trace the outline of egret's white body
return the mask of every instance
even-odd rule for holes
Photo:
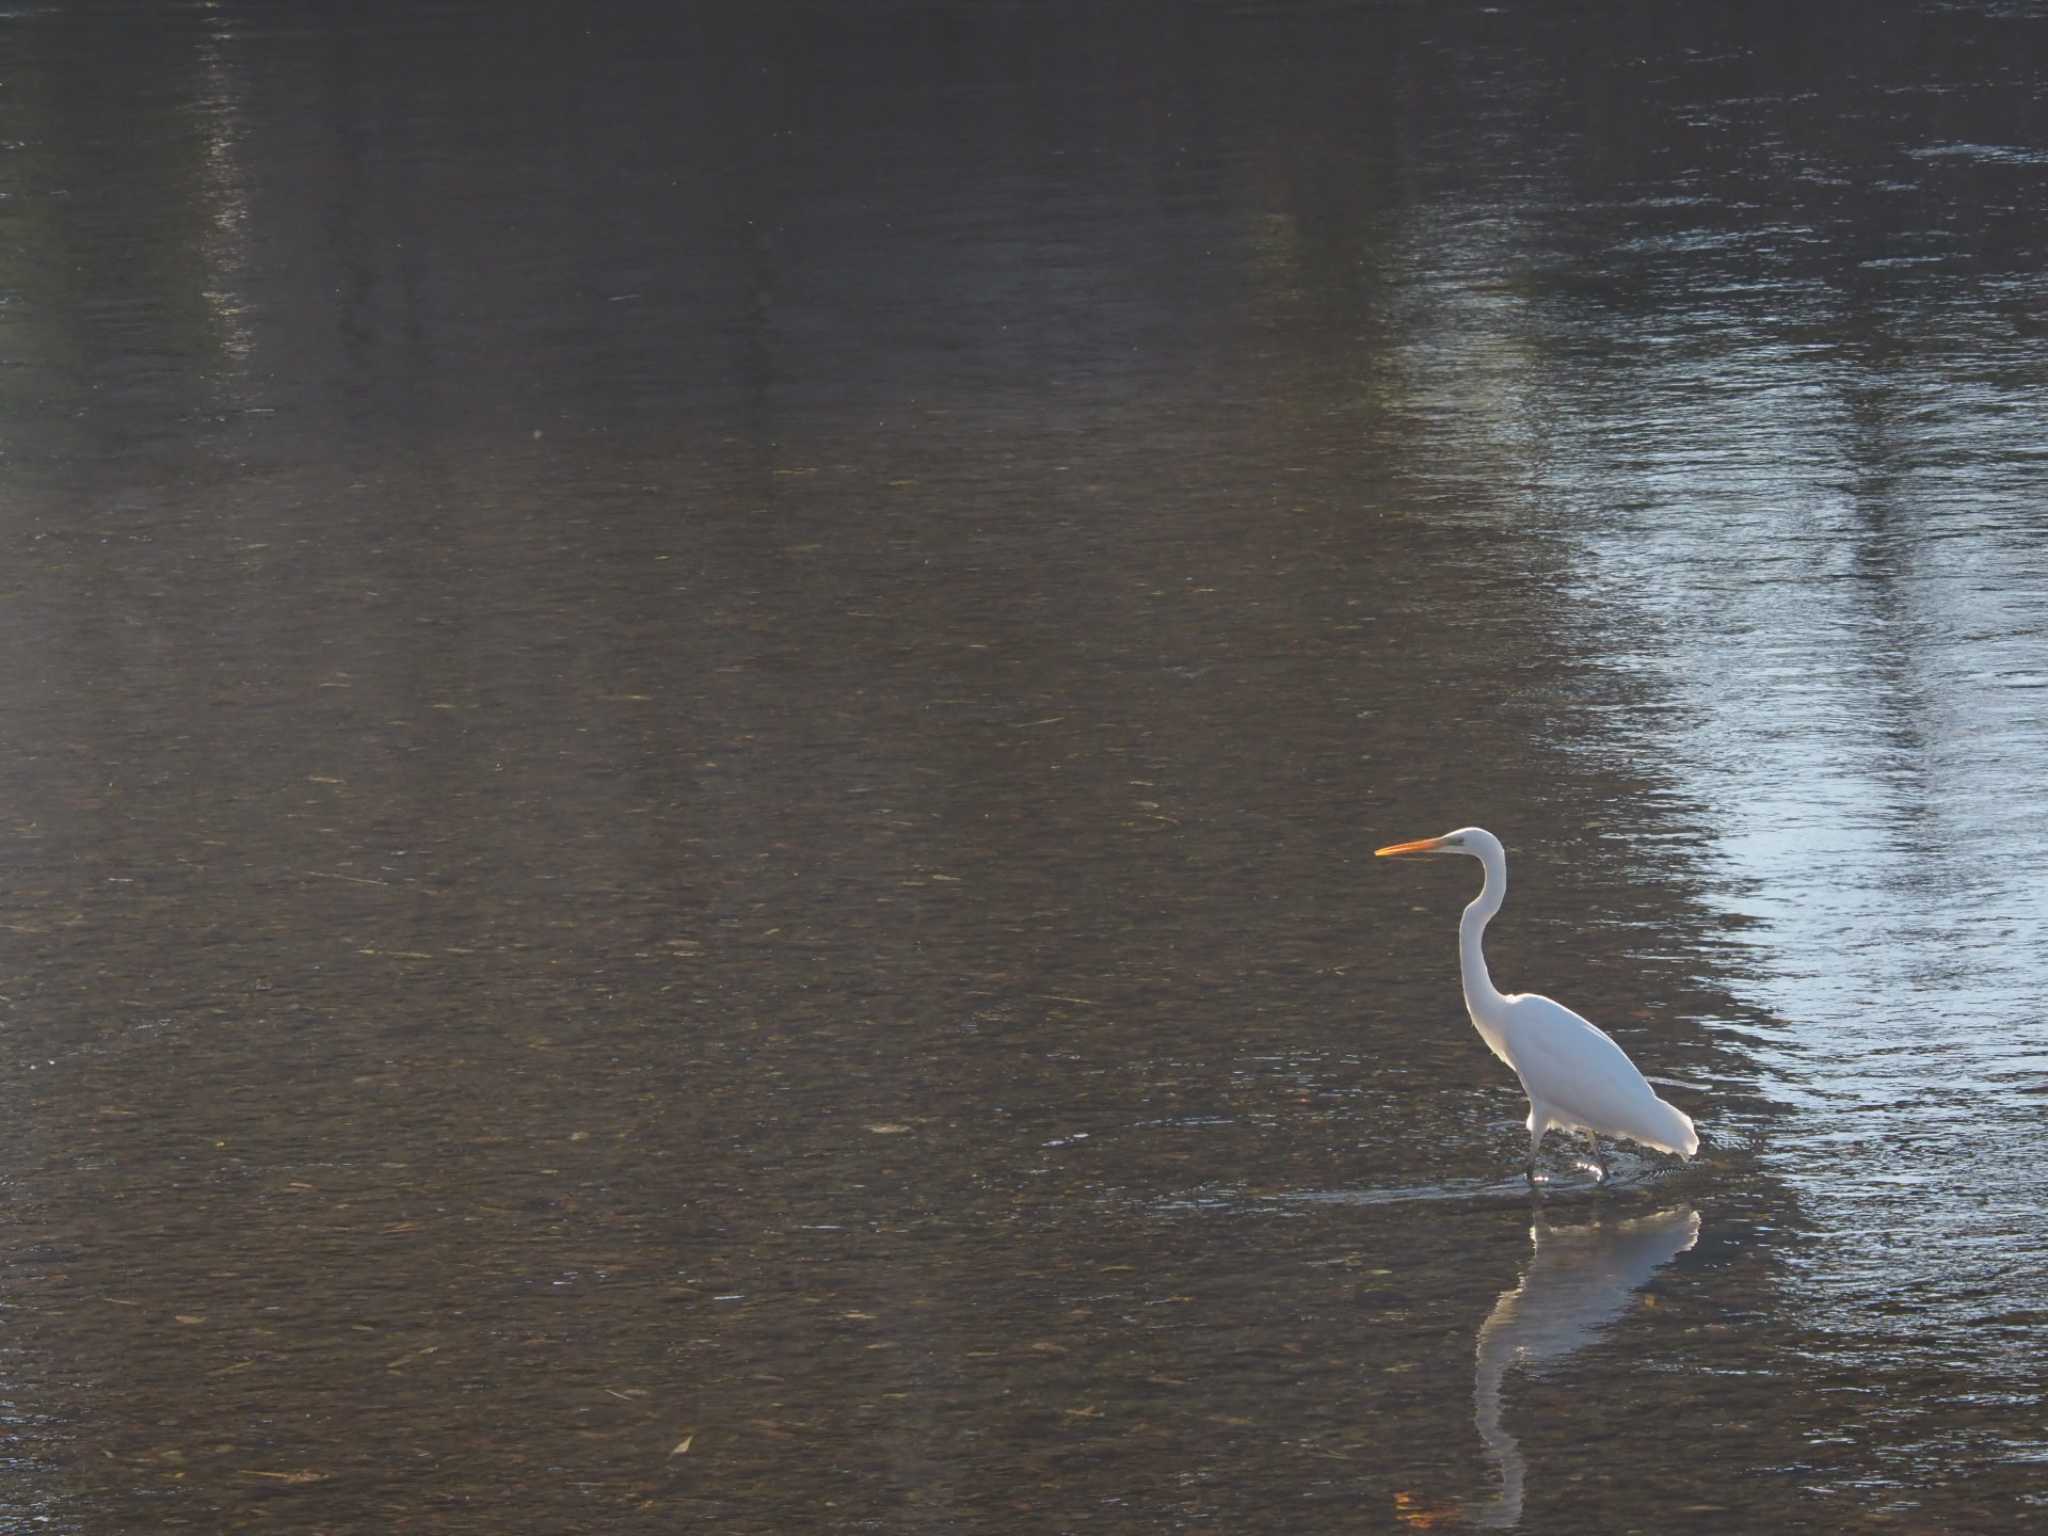
[[[1506,887],[1505,852],[1497,837],[1483,829],[1470,826],[1438,837],[1380,848],[1377,854],[1459,854],[1479,858],[1485,871],[1482,892],[1464,911],[1460,924],[1460,961],[1464,998],[1474,1026],[1492,1052],[1515,1071],[1528,1097],[1531,1171],[1544,1134],[1551,1128],[1627,1139],[1689,1160],[1699,1148],[1692,1119],[1658,1096],[1624,1052],[1606,1033],[1563,1004],[1536,994],[1502,994],[1493,986],[1480,944],[1486,924],[1501,907]]]

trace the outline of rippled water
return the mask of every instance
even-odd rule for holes
[[[1759,16],[1540,7],[750,8],[563,14],[432,8],[18,6],[0,19],[0,1530],[1015,1529],[2016,1529],[2042,1504],[2045,1043],[2030,964],[2043,948],[2048,297],[2039,8],[1941,5]],[[1553,992],[1607,1026],[1704,1134],[1689,1168],[1623,1148],[1604,1188],[1555,1159],[1540,1197],[1521,1180],[1523,1103],[1462,1018],[1451,934],[1471,869],[1374,866],[1372,847],[1471,821],[1506,839],[1513,887],[1488,945],[1501,984]]]

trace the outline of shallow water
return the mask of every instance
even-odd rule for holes
[[[2009,1530],[2043,1502],[2044,1042],[2028,963],[2043,950],[2048,465],[2036,423],[2048,376],[2040,13],[1945,4],[1739,23],[1682,8],[740,8],[530,20],[456,2],[387,16],[309,7],[16,7],[0,30],[0,1382],[0,1531],[240,1528],[446,1530],[1355,1528]],[[1461,1016],[1452,930],[1474,870],[1373,863],[1372,847],[1469,821],[1505,838],[1513,885],[1488,947],[1500,983],[1555,993],[1608,1027],[1704,1134],[1689,1168],[1623,1148],[1604,1187],[1553,1152],[1540,1195],[1521,1180],[1523,1102]]]

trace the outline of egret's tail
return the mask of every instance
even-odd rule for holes
[[[1645,1144],[1689,1160],[1698,1150],[1699,1140],[1693,1121],[1684,1113],[1660,1098],[1655,1098],[1653,1118],[1659,1122],[1654,1136],[1639,1136],[1635,1138]]]

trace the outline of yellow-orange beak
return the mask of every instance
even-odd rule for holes
[[[1381,847],[1375,851],[1375,856],[1387,856],[1435,851],[1444,841],[1438,836]]]

